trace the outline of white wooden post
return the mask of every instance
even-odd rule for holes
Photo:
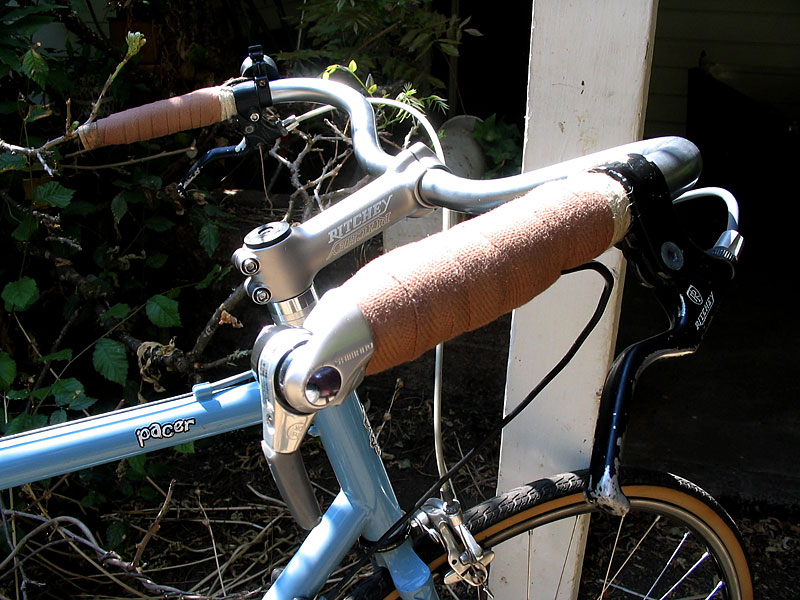
[[[657,0],[533,0],[527,119],[523,169],[529,170],[639,139],[642,135],[657,5]],[[620,253],[612,249],[602,259],[618,276],[615,294],[603,320],[572,363],[503,434],[498,487],[502,490],[545,476],[588,466],[600,389],[613,353],[624,269]],[[584,273],[561,278],[552,288],[513,314],[505,406],[506,413],[513,409],[562,356],[593,312],[603,283],[597,275]],[[521,540],[523,546],[501,551],[493,564],[490,588],[496,598],[575,598],[582,543],[574,544],[585,528],[585,523],[568,523],[560,530],[548,532],[545,540]],[[576,548],[567,565],[563,564],[566,547]],[[536,546],[529,563],[529,545]],[[529,571],[533,582],[526,583]]]

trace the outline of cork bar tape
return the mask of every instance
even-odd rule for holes
[[[77,132],[86,150],[110,145],[125,144],[160,137],[169,134],[210,125],[227,119],[236,113],[232,88],[223,86],[218,86],[197,90],[181,96],[170,98],[120,112],[79,127]]]
[[[547,184],[486,214],[458,225],[447,231],[394,250],[370,262],[340,287],[340,293],[349,293],[366,318],[372,331],[375,351],[367,366],[367,374],[376,373],[415,358],[439,343],[486,324],[528,301],[551,285],[565,269],[578,266],[596,257],[622,238],[630,225],[629,200],[621,184],[602,173],[586,173],[561,181]]]

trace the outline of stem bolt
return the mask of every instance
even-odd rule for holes
[[[260,116],[258,112],[254,112],[249,115],[249,119],[253,122],[257,122],[260,118]]]
[[[257,304],[262,305],[268,303],[271,297],[271,293],[267,288],[263,287],[258,287],[252,292],[251,296],[253,301]]]
[[[247,275],[251,275],[255,274],[259,271],[260,267],[258,260],[251,258],[246,258],[241,265],[241,270],[243,274]]]

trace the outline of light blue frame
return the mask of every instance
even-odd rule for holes
[[[249,372],[219,382],[194,386],[192,393],[16,435],[0,438],[0,490],[34,481],[258,424],[261,420],[260,388]],[[363,409],[355,394],[351,394],[343,404],[322,411],[315,416],[316,427],[341,487],[339,494],[266,594],[265,600],[291,600],[295,598],[313,598],[359,537],[376,541],[402,514],[376,446]],[[396,587],[403,599],[436,600],[430,571],[406,542],[397,548],[377,555],[377,561],[389,569]],[[161,432],[161,436],[143,434],[145,429],[150,432]]]

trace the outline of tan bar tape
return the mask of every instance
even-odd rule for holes
[[[458,225],[447,231],[394,250],[372,261],[341,286],[341,293],[351,294],[370,324],[376,350],[367,367],[367,374],[372,374],[413,359],[442,342],[484,325],[528,301],[551,285],[565,269],[578,266],[594,258],[621,239],[630,225],[629,202],[622,185],[603,173],[587,173],[563,181],[545,185],[484,215]]]
[[[223,121],[236,113],[232,89],[224,86],[216,86],[197,90],[187,94],[159,101],[113,114],[78,128],[77,132],[85,148],[89,149],[118,144],[124,144],[151,139],[182,131],[206,126]]]

